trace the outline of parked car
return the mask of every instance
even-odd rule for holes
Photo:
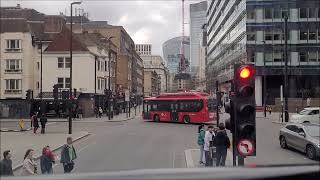
[[[280,131],[279,137],[280,145],[282,148],[286,148],[290,147],[302,152],[306,153],[306,156],[311,159],[315,159],[320,156],[320,126],[319,124],[305,123],[287,123]]]
[[[307,107],[309,108],[304,108],[302,111],[297,114],[293,114],[290,119],[290,122],[299,123],[309,122],[311,123],[320,124],[320,107]]]

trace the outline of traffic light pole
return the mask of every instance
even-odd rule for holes
[[[285,42],[284,51],[285,68],[284,77],[284,100],[285,118],[285,122],[287,122],[289,121],[288,106],[288,87],[288,41],[288,15],[286,15],[285,18],[284,30],[284,34],[285,38],[284,37]]]
[[[218,128],[219,124],[219,106],[220,100],[221,100],[220,95],[217,95],[221,92],[219,92],[218,83],[220,82],[216,81],[216,94],[217,102],[216,111],[217,125]],[[220,99],[219,101],[218,98],[220,98]]]

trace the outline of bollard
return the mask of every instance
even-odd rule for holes
[[[19,122],[20,131],[24,131],[25,129],[24,130],[25,124],[23,119],[20,119]]]

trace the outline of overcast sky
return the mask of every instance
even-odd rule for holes
[[[83,8],[85,12],[89,12],[89,19],[94,20],[105,20],[109,22],[109,24],[116,25],[120,25],[124,27],[133,39],[135,43],[151,43],[153,46],[153,54],[162,55],[162,43],[171,38],[182,35],[181,26],[182,18],[181,11],[182,7],[181,0],[146,0],[142,1],[134,0],[82,0],[82,4],[73,6],[76,7]],[[59,0],[51,1],[39,0],[35,1],[27,0],[1,0],[1,6],[14,6],[19,3],[24,8],[33,8],[43,13],[50,15],[60,14],[59,12],[70,14],[70,3],[73,1],[65,1]],[[189,4],[199,2],[202,0],[185,0],[185,22],[189,23]],[[185,35],[189,35],[189,27],[187,23],[185,26]]]

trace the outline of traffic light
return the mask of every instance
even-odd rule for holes
[[[225,103],[225,112],[229,114],[230,114],[230,118],[225,120],[225,125],[226,129],[230,130],[231,133],[234,133],[234,116],[233,103],[231,99],[230,101]]]
[[[53,94],[54,100],[58,100],[58,96],[59,98],[58,93],[59,95],[58,88],[58,84],[55,84],[53,87]]]
[[[29,88],[26,92],[26,100],[30,100],[31,98],[31,90]]]
[[[62,99],[67,100],[65,99],[69,99],[69,90],[63,90],[62,93]]]
[[[256,125],[255,121],[256,117],[255,104],[255,69],[253,65],[245,64],[240,65],[236,63],[234,70],[234,91],[235,95],[233,99],[233,106],[232,108],[234,112],[234,117],[235,133],[237,149],[239,154],[244,157],[247,156],[255,156],[256,152]]]

